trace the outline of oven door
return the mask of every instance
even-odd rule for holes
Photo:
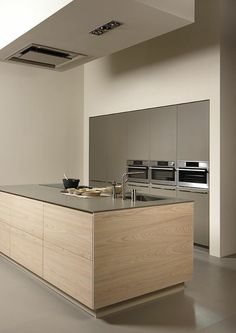
[[[143,183],[147,183],[149,182],[148,175],[148,167],[146,166],[128,166],[127,168],[127,172],[143,172],[139,174],[129,175],[128,177],[128,181],[130,182]]]
[[[152,184],[174,185],[176,185],[176,173],[175,168],[167,167],[150,167],[150,179]]]
[[[201,188],[208,188],[208,171],[205,169],[192,169],[184,168],[180,168],[177,170],[178,174],[178,186],[190,187]]]

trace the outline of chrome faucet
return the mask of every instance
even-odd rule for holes
[[[140,171],[136,172],[127,172],[122,175],[122,199],[125,200],[126,200],[126,184],[128,180],[128,176],[131,175],[138,174],[142,174],[146,172],[143,171]]]

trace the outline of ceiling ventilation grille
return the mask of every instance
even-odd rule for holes
[[[86,57],[85,55],[73,52],[58,49],[50,47],[34,44],[30,44],[30,45],[22,49],[8,58],[7,60],[28,64],[33,65],[55,69],[64,65],[76,59],[80,59]]]

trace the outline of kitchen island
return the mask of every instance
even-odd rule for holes
[[[181,200],[174,198],[156,198],[156,200],[131,202],[131,200],[113,199],[112,197],[80,198],[62,195],[61,189],[38,185],[21,185],[17,186],[0,186],[0,252],[7,257],[21,265],[38,276],[44,281],[71,297],[92,314],[98,316],[130,306],[153,299],[163,294],[173,292],[180,289],[185,281],[191,280],[192,275],[192,254],[193,240],[192,229],[193,203],[186,200]]]

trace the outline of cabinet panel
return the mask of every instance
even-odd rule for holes
[[[107,160],[108,148],[107,141],[108,143],[107,126],[107,116],[101,116],[95,117],[90,118],[89,133],[89,180],[107,181]]]
[[[92,282],[93,278],[92,273],[93,261],[88,260],[79,256],[73,254],[49,243],[45,242],[44,245],[44,278],[49,282],[77,300],[91,308],[93,308],[93,287]]]
[[[10,195],[6,193],[0,192],[0,222],[1,222],[9,224],[11,223],[10,220],[10,215],[11,199],[11,195]]]
[[[161,188],[150,188],[150,193],[154,195],[166,197],[172,197],[170,198],[176,197],[176,191],[174,188],[173,190]]]
[[[141,111],[130,112],[127,114],[128,118],[128,139],[127,143],[128,151],[128,159],[135,160],[135,159],[140,160],[149,160],[149,113],[146,109]]]
[[[90,180],[89,182],[89,186],[91,186],[97,188],[101,188],[109,186],[111,186],[111,184],[107,182],[99,181],[94,181]]]
[[[48,204],[44,204],[44,240],[49,242],[55,245],[65,249],[73,253],[92,260],[93,255],[92,250],[92,226],[93,214],[90,214],[75,210]]]
[[[132,189],[137,189],[135,190],[139,193],[147,193],[147,195],[150,191],[149,192],[149,187],[131,183],[127,183],[126,186],[126,192],[131,192]]]
[[[128,154],[127,141],[128,133],[128,128],[127,119],[128,117],[126,113],[122,113],[120,114],[112,115],[108,116],[107,123],[107,178],[110,182],[114,180],[121,183],[122,179],[122,175],[126,170],[126,162]]]
[[[150,110],[149,112],[150,116],[150,160],[157,160],[176,161],[176,151],[177,143],[176,145],[177,133],[177,106],[172,106],[168,107],[162,107]]]
[[[202,101],[200,102],[191,103],[180,105],[178,107],[178,137],[177,160],[190,160],[209,161],[209,101]]]
[[[4,223],[0,222],[0,252],[8,256],[10,255],[10,226]]]
[[[11,234],[10,253],[10,257],[14,260],[19,263],[26,268],[30,270],[36,274],[42,277],[42,257],[43,249],[42,240],[29,234],[19,230],[11,227]]]
[[[25,198],[18,196],[13,195],[11,201],[12,205],[11,214],[11,225],[15,228],[22,230],[38,238],[42,239],[43,235],[43,203],[38,201]]]
[[[186,199],[193,200],[194,202],[194,243],[206,246],[209,246],[209,197],[208,193],[199,193],[182,191],[178,190],[177,193],[177,197],[182,199]]]

